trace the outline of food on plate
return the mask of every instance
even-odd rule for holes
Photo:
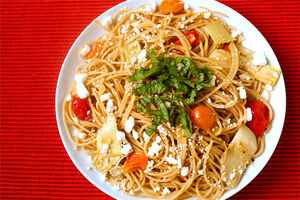
[[[64,101],[64,121],[70,139],[78,150],[85,151],[95,169],[102,173],[108,183],[120,190],[132,196],[162,199],[184,199],[190,197],[205,199],[218,199],[229,189],[237,186],[249,164],[264,151],[265,134],[270,130],[273,116],[271,105],[262,95],[264,90],[270,97],[270,89],[277,83],[281,70],[271,66],[262,50],[258,52],[254,52],[242,46],[243,34],[233,27],[229,26],[218,16],[223,15],[200,6],[193,8],[179,0],[163,0],[160,5],[153,3],[143,5],[134,10],[124,8],[111,17],[106,17],[94,22],[108,31],[95,40],[83,45],[78,51],[83,63],[77,69],[74,82]]]

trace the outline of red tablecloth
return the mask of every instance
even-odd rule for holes
[[[0,73],[0,116],[1,130],[0,160],[1,164],[0,191],[0,199],[111,199],[86,180],[75,167],[68,156],[62,144],[56,124],[55,111],[55,93],[57,80],[62,63],[70,47],[77,37],[90,22],[104,11],[121,2],[121,0],[87,0],[73,1],[69,0],[25,1],[0,0],[0,62],[1,66]],[[287,113],[284,129],[278,146],[271,159],[261,173],[244,189],[230,199],[300,199],[300,177],[300,142],[299,130],[300,118],[299,86],[300,62],[300,31],[300,4],[298,0],[288,1],[280,1],[270,0],[266,1],[223,0],[221,1],[243,15],[257,27],[267,39],[277,55],[282,68],[285,79],[287,91]]]

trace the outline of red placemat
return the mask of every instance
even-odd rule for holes
[[[106,10],[121,2],[120,0],[105,0],[91,1],[87,0],[75,1],[66,0],[56,1],[52,0],[44,1],[26,1],[0,0],[0,7],[0,81],[0,121],[1,125],[0,165],[0,199],[112,199],[92,185],[83,177],[70,160],[61,142],[56,123],[55,112],[55,95],[56,83],[62,63],[70,47],[77,37],[91,21]],[[300,142],[299,130],[300,116],[300,94],[299,89],[300,61],[300,22],[300,4],[298,0],[288,1],[264,1],[222,0],[221,2],[236,10],[248,19],[259,29],[269,42],[276,54],[281,65],[285,79],[287,91],[287,113],[284,129],[277,148],[271,159],[261,173],[244,189],[230,199],[300,199],[300,179]]]

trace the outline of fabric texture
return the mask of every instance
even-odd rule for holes
[[[0,125],[0,199],[109,199],[113,199],[94,186],[77,170],[67,154],[61,141],[56,123],[55,110],[55,97],[56,85],[60,69],[66,55],[76,38],[92,20],[108,9],[121,2],[121,0],[82,0],[78,1],[64,0],[27,1],[1,0],[0,5]],[[298,0],[287,1],[279,0],[251,1],[235,0],[221,0],[219,1],[232,8],[244,16],[254,24],[266,38],[274,50],[281,65],[287,89],[287,111],[285,123],[282,135],[275,152],[266,166],[258,176],[245,188],[230,199],[300,199],[300,193],[300,134],[300,100],[299,84],[300,74],[300,37],[300,4]]]

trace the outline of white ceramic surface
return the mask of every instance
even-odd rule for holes
[[[56,114],[58,127],[62,141],[71,159],[81,173],[92,183],[98,188],[109,195],[117,199],[121,199],[136,200],[141,198],[134,198],[126,195],[118,191],[113,190],[112,187],[105,182],[101,181],[99,174],[96,170],[88,170],[87,167],[91,166],[90,161],[86,155],[81,151],[74,150],[74,146],[68,138],[63,122],[62,104],[64,99],[74,80],[76,68],[81,62],[78,56],[78,51],[80,47],[86,43],[95,39],[104,33],[93,21],[80,35],[74,43],[68,53],[65,59],[61,69],[57,84],[56,95]],[[276,147],[281,134],[285,118],[286,104],[286,94],[283,76],[281,74],[279,81],[272,91],[271,104],[274,110],[273,128],[266,136],[266,145],[264,153],[254,161],[254,165],[250,165],[241,180],[237,188],[227,191],[221,199],[226,199],[238,192],[254,179],[264,167],[270,158]],[[244,34],[246,47],[254,51],[263,50],[271,65],[278,68],[280,67],[277,59],[272,49],[266,40],[258,30],[246,19],[238,13],[230,8],[216,1],[210,0],[186,0],[183,2],[187,3],[192,7],[198,6],[203,6],[213,11],[218,11],[228,15],[229,18],[222,17],[226,22],[228,24],[236,27]],[[129,0],[110,9],[97,18],[100,20],[109,15],[112,15],[125,6],[134,9],[143,4],[151,2],[154,0]],[[158,3],[161,1],[157,0],[155,1]]]

